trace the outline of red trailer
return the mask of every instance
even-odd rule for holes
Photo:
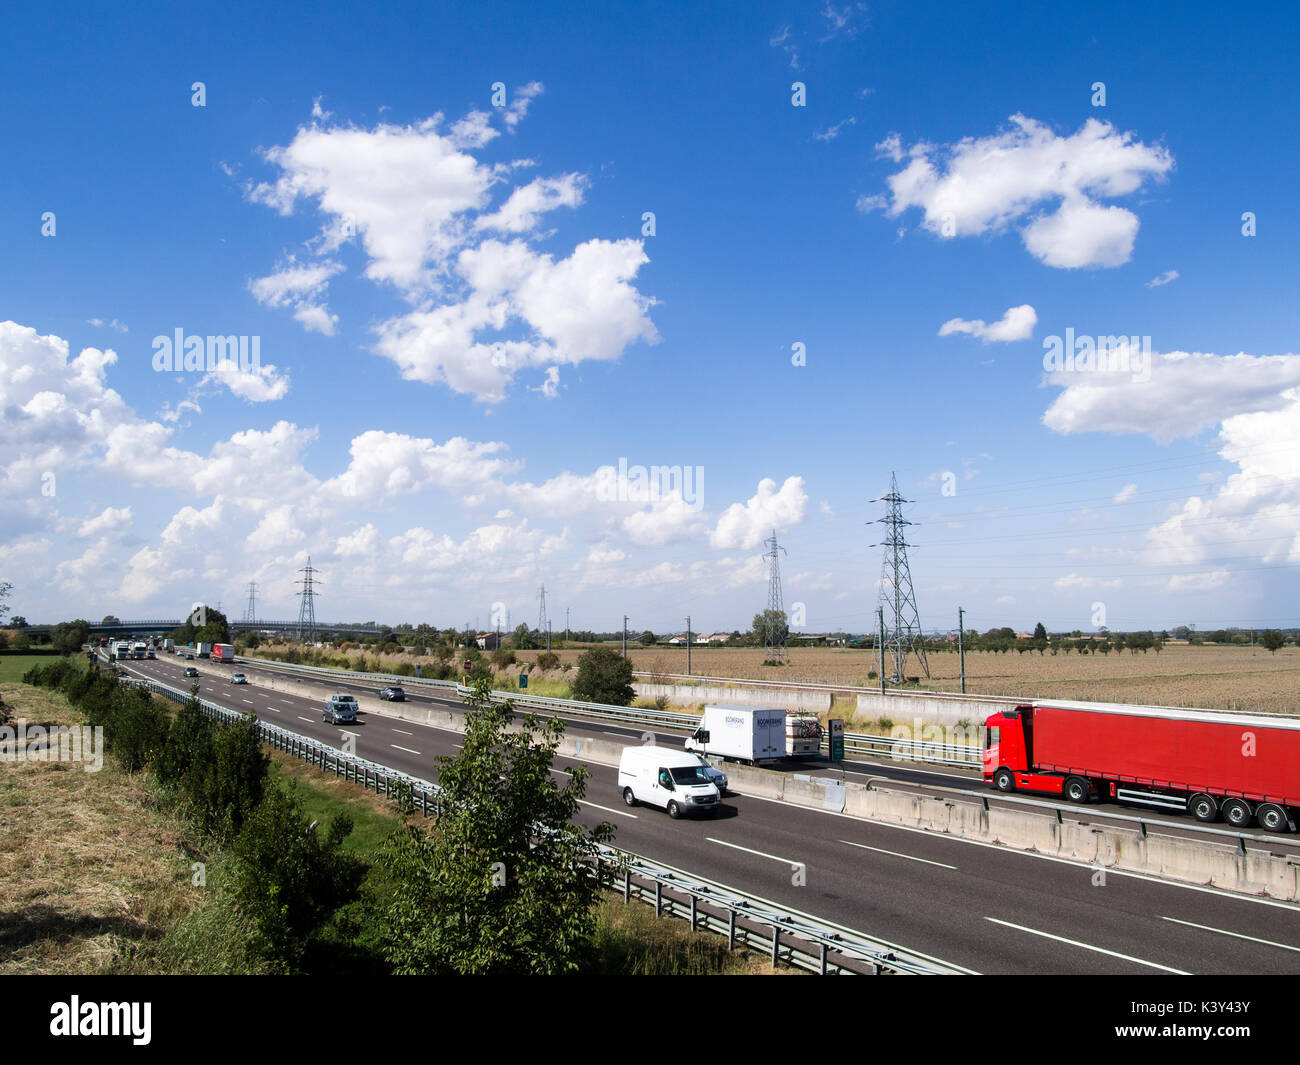
[[[1175,708],[1077,702],[1053,702],[1019,706],[988,717],[986,724],[983,777],[999,791],[1025,790],[1061,795],[1077,803],[1099,798],[1181,812],[1188,810],[1201,822],[1215,822],[1220,816],[1237,829],[1256,821],[1268,831],[1293,831],[1300,806],[1300,719]]]

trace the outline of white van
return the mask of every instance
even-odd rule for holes
[[[718,788],[710,779],[698,756],[667,748],[651,746],[628,746],[623,749],[620,760],[618,784],[626,804],[631,807],[641,803],[665,808],[673,819],[685,814],[714,812],[721,806]]]

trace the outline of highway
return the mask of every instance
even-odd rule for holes
[[[584,762],[590,773],[583,822],[611,821],[617,828],[615,845],[975,972],[1007,974],[1086,973],[1112,974],[1175,973],[1287,974],[1300,972],[1300,907],[1107,871],[1103,885],[1093,885],[1097,871],[1085,865],[742,795],[729,795],[714,819],[673,821],[659,809],[623,806],[613,767]],[[199,666],[202,697],[337,746],[343,732],[355,734],[357,755],[414,775],[436,780],[433,758],[455,754],[461,735],[456,732],[363,711],[356,726],[328,726],[322,723],[319,700],[260,687],[255,670],[243,669],[254,683],[242,687],[228,683],[228,668],[167,656],[156,661],[124,663],[131,671],[184,689],[194,682],[181,677],[185,665]],[[872,775],[911,774],[920,786],[969,785],[970,773],[909,768],[888,763],[852,768]],[[585,723],[573,727],[639,741],[642,729]],[[560,768],[580,764],[573,759],[556,759]],[[458,700],[430,700],[463,710]],[[371,684],[352,689],[373,693]]]

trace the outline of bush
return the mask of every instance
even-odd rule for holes
[[[536,664],[538,669],[542,671],[546,671],[556,668],[559,664],[559,656],[552,652],[543,652],[538,656]]]
[[[621,706],[628,706],[636,693],[632,685],[632,663],[611,648],[598,647],[584,653],[579,660],[577,676],[573,684],[573,695],[575,700]]]
[[[499,670],[503,670],[507,667],[516,663],[517,659],[513,650],[502,647],[493,651],[491,655],[491,661],[493,666]]]

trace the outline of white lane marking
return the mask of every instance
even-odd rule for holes
[[[922,858],[915,856],[845,840],[838,841],[854,847],[920,862],[953,870],[958,868],[952,865]]]
[[[270,706],[267,706],[266,709],[275,712],[281,712],[278,708]]]
[[[765,853],[712,837],[705,837],[708,841],[780,862],[787,865],[794,866],[804,866],[806,863]]]
[[[253,701],[254,700],[248,699],[243,699],[242,701],[247,704],[252,705]]]
[[[392,728],[390,730],[394,732],[413,737],[414,733],[405,731],[400,729]]]
[[[304,721],[311,722],[315,719],[304,717],[298,714],[298,719]]]
[[[394,744],[390,744],[391,747],[419,756],[421,752]]]
[[[1228,936],[1242,939],[1261,944],[1288,950],[1300,952],[1300,947],[1268,940],[1226,930],[1203,925],[1162,915],[1161,919],[1175,923]]]
[[[991,917],[984,917],[990,922],[1102,954],[1153,968],[1176,975],[1192,975],[1187,972],[1081,942]]]
[[[605,806],[585,800],[578,800],[583,805],[590,806],[610,813],[619,815],[621,817],[629,817],[635,819],[639,816],[626,811]]]

